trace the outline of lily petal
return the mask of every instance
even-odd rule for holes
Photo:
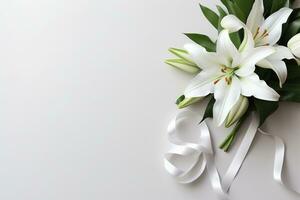
[[[271,60],[265,59],[256,64],[263,68],[272,69],[277,75],[279,79],[279,84],[281,88],[283,84],[284,84],[287,78],[287,68],[285,62],[284,62],[280,60]]]
[[[235,46],[231,40],[229,36],[229,31],[226,29],[225,29],[220,32],[217,43],[217,54],[219,55],[223,55],[225,56],[227,60],[231,60],[238,57],[239,55],[237,48]]]
[[[274,47],[276,51],[276,52],[269,56],[265,59],[257,63],[257,66],[264,68],[272,69],[277,75],[279,79],[279,84],[281,88],[284,83],[285,83],[287,76],[287,69],[286,64],[281,60],[286,59],[295,59],[290,49],[284,46],[276,46]]]
[[[239,76],[244,77],[249,75],[253,73],[254,72],[256,63],[269,56],[275,52],[275,49],[271,47],[257,47],[248,52],[246,52],[243,56],[242,60],[239,66],[240,67],[235,73]]]
[[[276,52],[269,56],[268,59],[271,60],[278,60],[289,59],[293,59],[295,58],[292,53],[290,49],[284,46],[278,45],[280,46],[276,46],[274,47],[276,51]]]
[[[282,8],[268,17],[262,25],[261,28],[263,30],[267,30],[268,33],[267,42],[269,45],[273,45],[277,43],[281,36],[282,30],[282,25],[285,23],[292,12],[292,9],[285,7],[283,8]]]
[[[235,16],[233,15],[228,15],[224,17],[221,22],[221,26],[225,29],[229,30],[229,32],[236,32],[243,28],[244,28],[244,38],[242,43],[239,48],[239,51],[246,51],[249,49],[254,47],[254,42],[252,33],[251,33],[243,22]]]
[[[221,57],[216,55],[216,53],[212,52],[207,52],[206,49],[201,46],[197,44],[191,43],[184,45],[184,47],[191,56],[192,60],[202,69],[209,68],[218,68],[220,64],[220,62],[222,63],[225,61],[221,60]]]
[[[233,107],[237,102],[239,99],[241,91],[241,87],[238,78],[234,76],[231,83],[229,84],[223,79],[218,82],[215,86],[214,91],[214,97],[216,101],[213,108],[213,117],[218,126],[220,126],[225,120],[228,114]]]
[[[253,96],[259,99],[270,101],[278,101],[280,96],[275,90],[267,85],[265,81],[259,79],[258,75],[254,73],[253,74],[247,77],[244,77],[240,79],[241,86],[242,90],[241,94],[248,97]]]
[[[245,27],[245,24],[239,19],[234,15],[228,15],[224,17],[221,22],[221,26],[225,29],[229,30],[231,32],[236,32],[240,30],[240,29]]]
[[[246,25],[248,28],[252,33],[254,35],[257,31],[259,27],[262,23],[264,20],[263,14],[264,12],[264,8],[263,1],[261,0],[256,0],[254,3],[250,13],[248,17]]]
[[[300,56],[300,33],[297,34],[290,39],[288,43],[288,47],[292,52],[295,56],[299,58]]]
[[[199,97],[203,97],[213,92],[214,85],[214,81],[220,76],[220,74],[219,70],[213,69],[206,69],[202,71],[190,82],[190,83],[187,87],[184,92],[185,97],[188,98]]]
[[[254,48],[255,44],[255,42],[254,42],[252,33],[246,28],[244,30],[244,38],[239,48],[239,50],[240,52],[249,51]]]

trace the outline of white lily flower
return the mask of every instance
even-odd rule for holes
[[[274,48],[270,47],[260,47],[254,48],[254,42],[250,32],[246,30],[244,40],[239,50],[234,45],[230,39],[229,35],[229,31],[225,29],[219,35],[217,42],[217,52],[207,52],[202,46],[195,44],[189,44],[185,45],[185,49],[189,52],[193,60],[202,70],[191,82],[185,90],[184,94],[186,98],[199,97],[204,97],[213,92],[216,101],[214,105],[213,112],[214,119],[218,125],[222,124],[230,111],[237,102],[241,95],[248,97],[253,96],[259,99],[271,101],[278,101],[279,97],[279,94],[265,83],[265,81],[259,79],[258,75],[254,72],[256,63],[269,56],[275,52]]]
[[[292,12],[292,9],[286,7],[282,8],[268,17],[267,19],[264,19],[263,12],[264,14],[264,9],[263,0],[255,0],[251,11],[248,17],[246,25],[235,16],[233,15],[228,15],[224,17],[221,23],[222,27],[231,31],[232,32],[236,32],[242,28],[249,29],[252,33],[255,44],[256,47],[261,46],[275,46],[277,53],[257,63],[257,66],[264,68],[268,68],[273,70],[277,75],[279,79],[280,87],[286,81],[287,75],[287,71],[286,64],[281,60],[286,59],[293,59],[294,57],[288,47],[276,45],[280,38],[282,33],[282,25],[285,23]]]

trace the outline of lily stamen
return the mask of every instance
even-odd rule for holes
[[[258,27],[254,36],[254,38],[255,40],[259,32],[260,28]]]
[[[214,80],[214,84],[216,84],[221,80],[219,79],[215,81]]]

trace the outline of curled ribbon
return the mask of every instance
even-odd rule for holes
[[[196,115],[192,111],[186,110],[177,114],[173,120],[169,123],[168,130],[169,141],[172,145],[171,150],[165,154],[165,158],[164,161],[166,170],[181,183],[185,184],[193,182],[201,176],[206,168],[213,190],[221,200],[229,200],[228,192],[232,183],[241,167],[257,131],[258,125],[259,125],[258,118],[253,112],[251,115],[251,122],[247,131],[242,141],[241,145],[227,171],[222,181],[221,179],[215,163],[214,154],[209,130],[205,122],[203,122],[198,126],[199,132],[199,138],[198,142],[188,142],[181,139],[180,135],[184,134],[184,132],[178,130],[178,126],[180,122],[185,120],[190,117]],[[181,159],[190,158],[188,167],[182,169],[177,161]]]
[[[178,180],[178,182],[185,184],[193,182],[201,176],[207,167],[210,178],[211,183],[214,190],[220,199],[228,199],[226,192],[223,189],[219,175],[216,167],[214,162],[213,151],[210,134],[207,126],[205,122],[203,122],[197,127],[199,130],[199,142],[197,143],[187,142],[180,139],[179,134],[184,134],[177,129],[178,125],[181,120],[184,120],[189,117],[196,116],[193,112],[186,110],[181,112],[169,123],[168,130],[169,140],[172,145],[171,149],[165,156],[165,167],[168,172]],[[185,169],[181,169],[176,161],[180,160],[177,158],[189,158],[187,157],[194,158],[190,160],[189,166]]]
[[[206,168],[213,189],[217,196],[222,200],[229,200],[228,192],[244,161],[250,148],[257,131],[264,135],[268,136],[274,139],[275,143],[275,153],[273,175],[274,180],[282,185],[289,190],[299,195],[300,193],[287,185],[282,179],[282,174],[284,162],[285,150],[285,146],[283,141],[280,137],[269,134],[259,129],[259,123],[258,116],[254,113],[251,114],[251,121],[239,148],[227,170],[223,178],[221,178],[215,163],[214,154],[209,130],[205,122],[203,122],[197,127],[199,132],[199,137],[197,142],[191,142],[185,141],[179,136],[184,134],[184,132],[179,130],[178,127],[179,123],[191,117],[195,117],[196,114],[186,109],[185,111],[179,112],[169,124],[168,129],[168,139],[172,146],[172,148],[165,155],[164,161],[166,170],[181,183],[185,184],[193,182],[199,178],[203,174]],[[189,158],[187,167],[181,167],[179,163],[181,157],[181,159]]]
[[[270,137],[274,140],[275,144],[275,154],[274,159],[273,178],[274,180],[285,187],[288,190],[296,194],[296,195],[300,195],[300,192],[298,191],[297,191],[291,187],[282,179],[282,175],[284,163],[285,153],[285,145],[283,139],[277,136],[267,133],[260,129],[257,130],[263,135]]]

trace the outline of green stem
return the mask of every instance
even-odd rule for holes
[[[246,119],[248,115],[246,112],[243,117],[238,121],[233,129],[230,133],[225,139],[219,146],[219,148],[225,150],[223,151],[228,152],[234,141],[236,137],[237,133],[239,130],[241,126]]]
[[[236,135],[236,134],[240,127],[242,123],[241,124],[241,120],[239,120],[236,124],[232,131],[230,133],[220,145],[219,148],[225,150],[223,151],[228,151]]]
[[[223,148],[224,152],[228,152],[237,134],[236,135],[237,132],[231,136],[227,143]]]

